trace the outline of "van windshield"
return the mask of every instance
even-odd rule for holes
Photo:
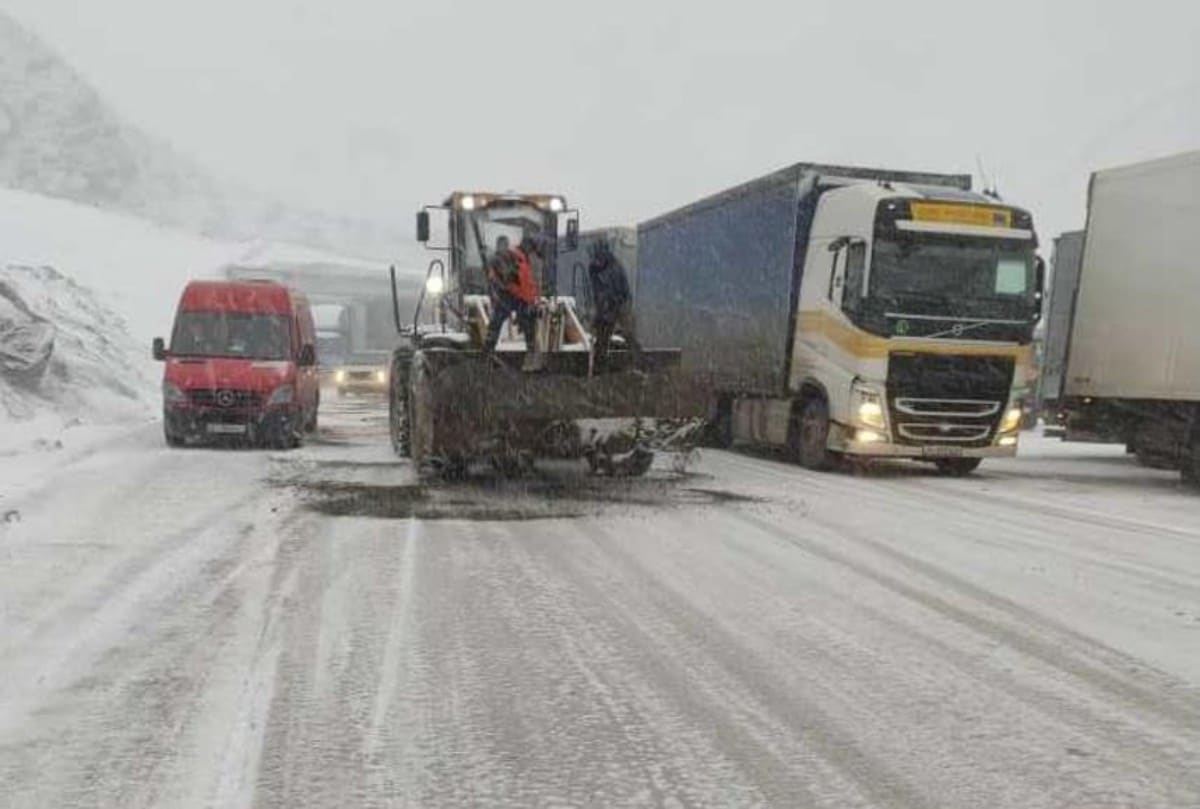
[[[268,360],[284,360],[289,358],[291,345],[290,320],[287,316],[255,313],[203,312],[183,312],[178,316],[172,339],[171,352],[177,356],[223,357]]]

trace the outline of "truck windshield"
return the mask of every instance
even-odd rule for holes
[[[516,247],[525,236],[540,237],[554,233],[552,215],[533,205],[517,204],[490,207],[473,211],[458,211],[460,225],[457,229],[457,247],[462,258],[463,280],[466,292],[479,292],[486,288],[483,269],[486,263],[501,250],[507,247]]]
[[[179,314],[172,338],[172,353],[177,356],[223,357],[268,360],[284,360],[289,358],[291,345],[290,320],[287,316],[251,313],[204,312],[184,312]]]
[[[967,238],[928,234],[878,240],[875,244],[871,268],[869,298],[878,306],[882,305],[889,314],[926,316],[953,319],[989,318],[1028,320],[1035,290],[1036,274],[1032,243],[990,238]]]

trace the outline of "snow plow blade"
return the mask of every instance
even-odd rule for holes
[[[586,437],[578,423],[588,420],[632,418],[666,420],[703,417],[706,399],[676,372],[680,358],[678,350],[644,351],[635,370],[628,356],[617,351],[589,371],[589,356],[582,352],[547,354],[544,367],[531,373],[520,370],[525,354],[500,355],[500,360],[474,352],[435,349],[418,351],[413,360],[410,382],[412,456],[420,468],[423,462],[530,453],[536,457],[567,457],[581,455]]]
[[[679,418],[703,415],[704,397],[695,396],[673,372],[679,365],[679,350],[643,351],[635,371],[628,355],[618,351],[593,367],[589,377],[589,356],[583,352],[544,354],[544,367],[531,373],[520,370],[524,353],[514,353],[510,359],[499,353],[500,363],[477,352],[445,351],[422,351],[427,384],[435,404],[439,427],[460,424],[466,429],[513,420],[546,421],[624,417]]]

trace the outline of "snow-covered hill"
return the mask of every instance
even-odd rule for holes
[[[38,38],[0,10],[0,186],[80,202],[107,210],[123,211],[153,221],[224,239],[260,238],[314,245],[346,254],[392,259],[415,250],[408,233],[392,222],[374,222],[327,212],[300,209],[212,178],[207,172],[166,144],[121,119],[86,80]]]

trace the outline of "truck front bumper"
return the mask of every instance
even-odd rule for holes
[[[1018,447],[1017,434],[1010,434],[1000,437],[1004,444],[997,443],[982,447],[967,447],[950,443],[942,444],[899,444],[886,439],[873,441],[854,440],[858,431],[835,424],[830,439],[830,449],[849,455],[858,457],[903,458],[934,461],[952,458],[987,458],[1016,457]]]

